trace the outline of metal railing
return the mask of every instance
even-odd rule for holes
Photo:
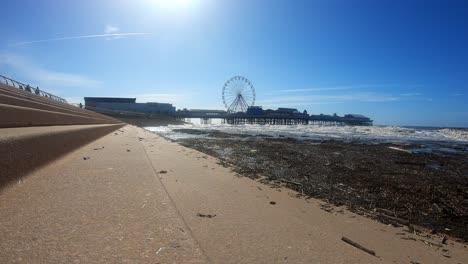
[[[62,103],[66,103],[68,102],[64,99],[46,92],[39,89],[39,87],[34,88],[28,84],[25,84],[7,77],[2,75],[0,75],[0,83],[6,84],[6,85],[14,87],[34,94],[48,98],[52,100],[57,101]]]

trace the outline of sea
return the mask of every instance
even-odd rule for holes
[[[279,138],[292,138],[300,140],[330,140],[351,142],[360,142],[371,144],[391,143],[396,144],[421,144],[448,151],[446,152],[457,151],[468,152],[468,128],[429,127],[403,126],[353,126],[339,125],[335,126],[327,125],[232,125],[215,122],[211,124],[202,124],[192,121],[193,123],[155,127],[146,127],[146,129],[166,138],[176,141],[191,138],[210,137],[209,133],[184,133],[188,130],[196,130],[204,132],[212,132],[217,131],[231,134],[244,135],[261,136]]]

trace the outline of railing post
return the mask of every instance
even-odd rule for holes
[[[35,88],[20,82],[14,80],[2,75],[0,75],[0,82],[2,78],[4,82],[7,85],[36,94],[37,95],[46,97],[56,101],[61,102],[66,104],[67,103],[65,99],[59,97],[46,92],[42,91],[37,87]]]

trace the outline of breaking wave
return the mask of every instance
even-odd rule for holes
[[[460,143],[468,143],[468,129],[442,128],[406,127],[390,126],[332,126],[310,125],[292,125],[288,126],[268,125],[238,125],[216,124],[207,125],[193,124],[185,124],[183,125],[172,125],[165,127],[147,127],[146,129],[166,137],[173,139],[196,137],[201,137],[205,135],[196,135],[177,132],[180,129],[192,129],[209,132],[216,131],[233,134],[256,135],[262,135],[274,137],[289,137],[299,139],[315,139],[324,140],[328,139],[341,140],[363,140],[392,142],[411,141],[438,141]]]

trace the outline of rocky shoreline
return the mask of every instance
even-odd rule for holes
[[[192,130],[174,131],[202,135],[204,137],[177,139],[178,143],[216,157],[227,166],[231,166],[239,175],[256,179],[275,187],[285,187],[295,190],[305,198],[314,197],[336,206],[345,206],[350,210],[391,225],[421,226],[433,233],[446,234],[468,242],[468,145],[459,144],[460,152],[414,151],[425,147],[423,143],[403,143],[398,145],[389,143],[371,144],[355,141],[346,142],[340,141],[299,140],[288,138],[274,138],[262,135],[258,136],[236,135],[213,131]],[[330,209],[325,206],[324,210]]]

